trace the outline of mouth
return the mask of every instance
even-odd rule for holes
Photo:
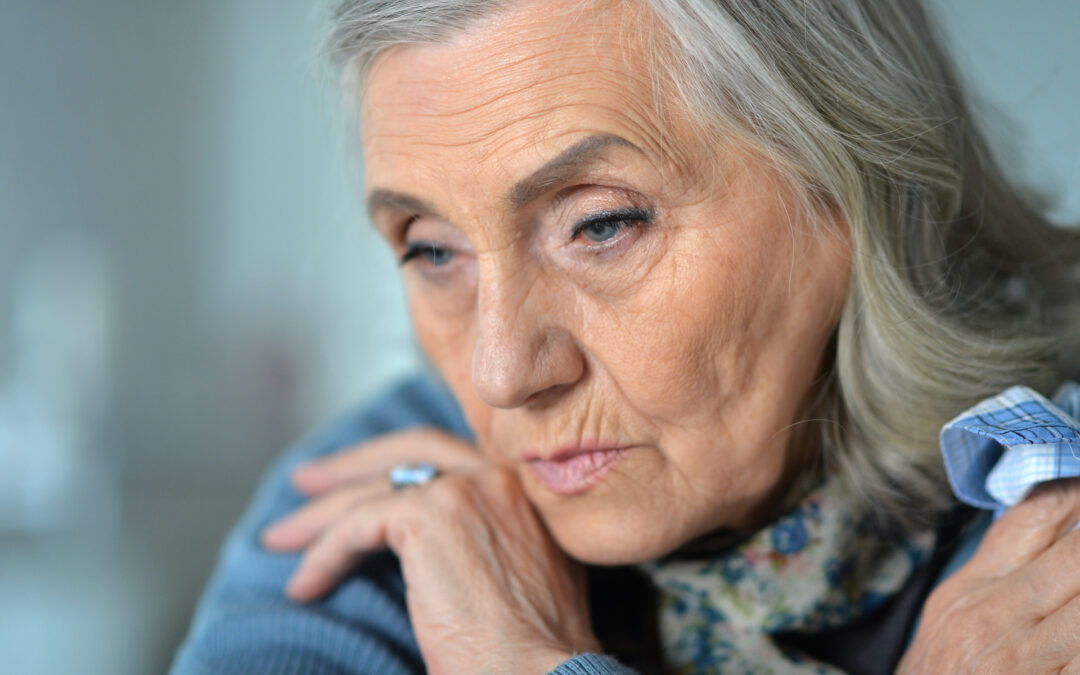
[[[553,455],[547,458],[528,454],[525,459],[533,476],[553,492],[560,495],[567,496],[583,493],[602,481],[611,468],[628,451],[628,447],[579,444],[561,449]]]

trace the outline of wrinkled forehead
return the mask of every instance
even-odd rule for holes
[[[440,44],[406,45],[390,48],[376,58],[368,72],[361,109],[365,157],[369,175],[397,173],[422,161],[497,164],[508,174],[521,173],[541,158],[581,137],[602,133],[618,135],[658,157],[673,155],[675,142],[662,82],[654,66],[655,21],[643,3],[543,0],[518,3]]]

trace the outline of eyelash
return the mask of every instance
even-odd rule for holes
[[[400,257],[398,262],[399,266],[403,266],[416,258],[428,253],[435,256],[450,252],[435,242],[426,240],[418,240],[416,241],[407,243],[406,250]],[[402,233],[407,232],[410,225],[418,218],[414,215],[409,217],[401,227]]]
[[[654,214],[650,211],[639,208],[630,208],[597,213],[586,217],[575,226],[570,238],[571,242],[578,240],[589,227],[602,224],[624,224],[621,230],[647,225],[652,221]],[[611,239],[598,242],[592,242],[591,248],[599,248],[608,245]]]
[[[621,230],[648,225],[655,215],[650,211],[639,208],[628,208],[591,214],[580,221],[574,228],[570,237],[571,242],[578,240],[589,227],[602,224],[624,224]],[[432,241],[420,240],[408,244],[406,250],[399,260],[399,265],[403,266],[422,255],[429,254],[433,257],[444,255],[453,255],[449,250]],[[593,243],[589,247],[595,249],[601,249],[610,245],[611,239]],[[428,261],[437,267],[446,263],[438,263],[433,260]]]
[[[417,257],[430,253],[432,257],[451,253],[449,250],[431,241],[418,241],[409,243],[405,252],[401,257],[399,261],[399,265],[403,266]],[[438,266],[440,264],[431,261],[434,265]]]

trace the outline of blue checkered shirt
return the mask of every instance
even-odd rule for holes
[[[998,514],[1021,501],[1039,483],[1059,478],[1080,476],[1080,386],[1073,382],[1067,382],[1059,388],[1051,401],[1025,386],[1014,386],[962,413],[943,427],[940,438],[947,474],[954,492],[960,500],[975,507],[994,510]]]

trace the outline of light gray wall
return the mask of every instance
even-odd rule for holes
[[[1006,165],[1030,184],[1057,198],[1050,215],[1056,222],[1080,224],[1080,46],[1080,3],[1075,0],[1042,0],[1035,2],[1017,2],[1006,0],[933,0],[932,4],[945,29],[952,52],[975,97],[986,104],[984,120],[992,139],[1001,147],[1003,156],[1013,158]]]
[[[315,3],[272,0],[96,0],[89,2],[0,0],[0,599],[0,672],[161,672],[186,623],[223,534],[250,496],[257,474],[290,442],[416,365],[394,264],[362,216],[355,188],[357,178],[337,101],[314,55],[323,15]]]
[[[183,631],[222,534],[249,497],[256,476],[287,442],[417,365],[393,264],[365,222],[355,196],[356,177],[349,140],[333,94],[312,56],[322,13],[310,3],[275,0],[93,0],[0,0],[0,548],[0,670],[15,672],[160,672]],[[977,90],[1014,121],[992,127],[1018,151],[1017,172],[1061,195],[1058,219],[1080,221],[1080,40],[1080,3],[937,0],[959,60]],[[48,393],[65,392],[62,406]]]

